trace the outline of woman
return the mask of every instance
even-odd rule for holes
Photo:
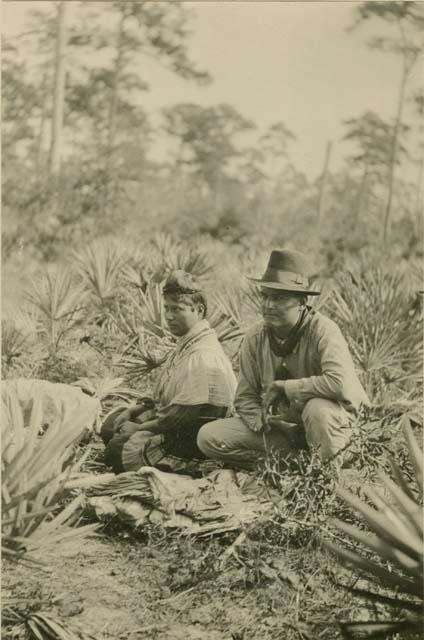
[[[224,417],[231,411],[236,385],[236,380],[229,360],[224,353],[215,333],[206,320],[207,302],[204,293],[189,273],[177,269],[170,274],[163,289],[166,320],[171,332],[178,338],[176,347],[163,365],[156,389],[154,401],[145,400],[140,404],[116,412],[109,417],[102,429],[102,436],[107,444],[105,456],[106,463],[112,466],[115,473],[138,470],[141,466],[153,466],[166,471],[190,473],[205,457],[196,445],[197,433],[202,425],[213,420]]]

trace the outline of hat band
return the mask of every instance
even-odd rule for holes
[[[299,285],[305,288],[309,287],[309,282],[308,278],[296,273],[287,271],[283,271],[270,267],[268,267],[265,273],[262,278],[262,281],[267,282],[273,282],[286,285]]]

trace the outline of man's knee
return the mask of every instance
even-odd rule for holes
[[[197,445],[204,455],[208,458],[220,460],[228,462],[244,462],[256,459],[263,446],[261,435],[252,431],[237,417],[233,417],[214,421],[203,425],[199,431],[197,438]]]
[[[325,429],[331,421],[335,419],[340,422],[348,423],[349,420],[348,415],[341,405],[331,400],[320,398],[313,398],[307,402],[302,412],[302,419],[303,423],[314,423],[318,429]]]
[[[306,437],[309,446],[321,448],[321,456],[325,459],[333,455],[346,444],[350,436],[350,423],[348,413],[338,404],[330,400],[319,398],[313,398],[307,402],[302,412],[302,421],[304,425]]]
[[[328,400],[317,398],[313,398],[307,402],[302,412],[302,421],[305,426],[314,425],[314,429],[319,431],[323,430],[325,431],[328,424],[329,417],[336,411],[340,411],[337,404]]]
[[[217,420],[206,424],[201,427],[198,433],[197,438],[197,445],[201,452],[207,457],[213,457],[213,452],[220,448],[220,440],[219,435],[217,429],[217,423],[222,422],[221,420]]]

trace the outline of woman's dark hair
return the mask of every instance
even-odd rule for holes
[[[202,305],[204,309],[203,318],[205,318],[207,314],[207,300],[204,292],[202,291],[198,291],[190,296],[192,300],[193,304],[200,304]]]
[[[179,301],[189,304],[198,304],[202,305],[204,309],[203,318],[205,318],[207,313],[207,301],[205,293],[200,286],[195,280],[191,274],[182,270],[174,270],[169,275],[163,287],[163,293],[165,296],[170,295],[177,297]]]

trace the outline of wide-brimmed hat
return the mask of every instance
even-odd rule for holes
[[[304,293],[306,295],[319,295],[320,291],[311,290],[308,273],[307,260],[305,255],[297,251],[281,250],[272,250],[270,258],[266,270],[262,278],[255,278],[249,277],[250,280],[263,286],[284,291]]]

